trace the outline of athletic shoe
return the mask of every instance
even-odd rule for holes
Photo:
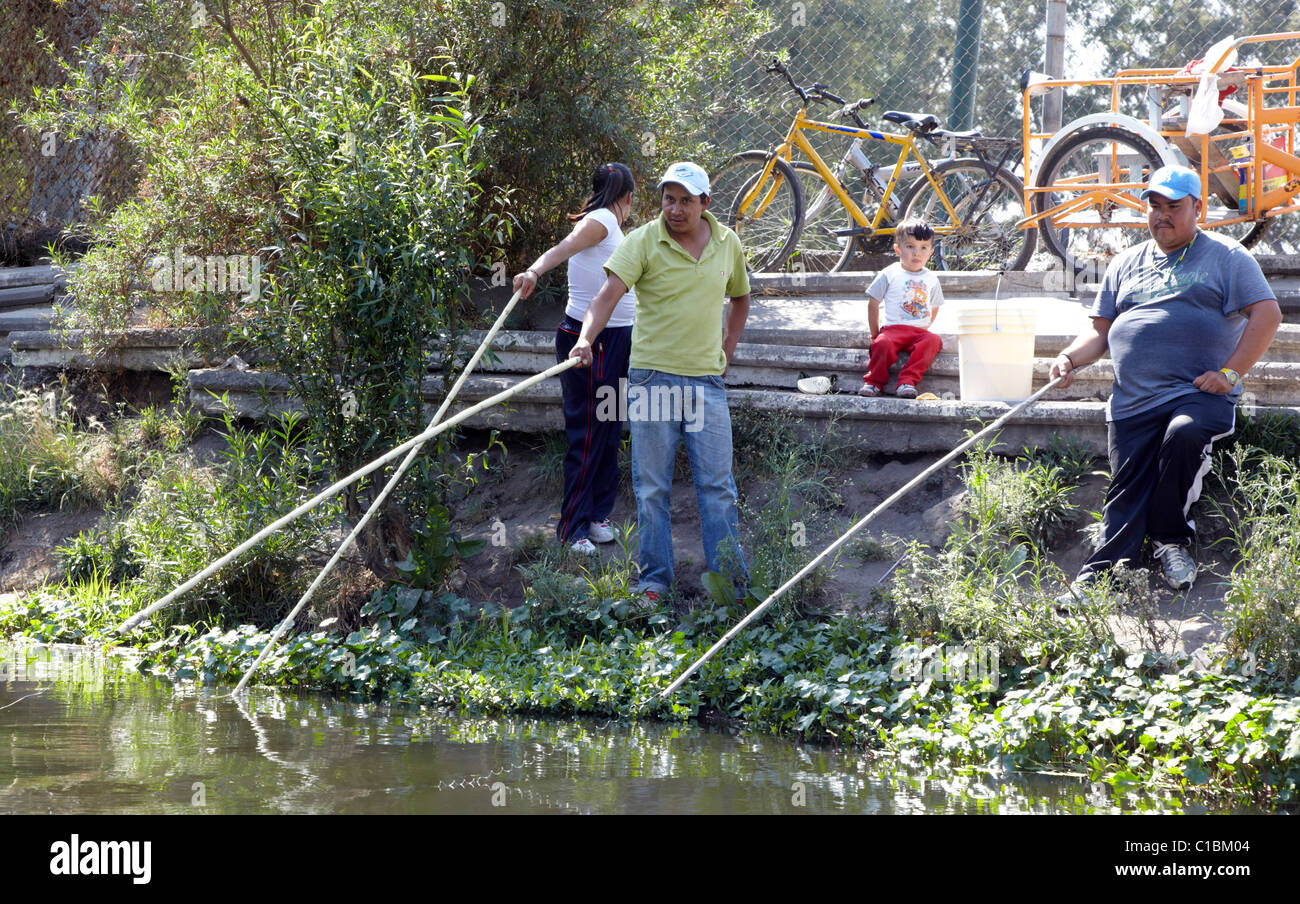
[[[1154,546],[1154,557],[1161,562],[1163,577],[1170,587],[1176,590],[1189,589],[1193,584],[1197,575],[1197,566],[1186,547],[1175,544],[1167,544],[1156,542]]]
[[[638,610],[644,612],[651,612],[658,608],[661,597],[661,593],[653,590],[642,590],[633,599],[633,607]]]
[[[877,397],[881,395],[882,391],[879,387],[869,383],[864,383],[862,387],[858,391],[858,395],[865,397]]]
[[[1083,581],[1077,579],[1070,584],[1065,592],[1057,596],[1054,600],[1056,614],[1069,615],[1087,599],[1087,584]]]
[[[589,538],[582,538],[572,543],[570,548],[573,552],[585,555],[598,555],[598,550]]]
[[[896,389],[896,397],[906,399],[913,399],[917,398],[918,392],[916,386],[909,384],[899,384]]]
[[[1054,601],[1056,614],[1064,616],[1073,614],[1088,603],[1107,602],[1109,598],[1101,592],[1103,583],[1101,574],[1094,573],[1083,577],[1077,578],[1070,583],[1065,592],[1055,597]]]
[[[595,543],[605,543],[612,542],[615,538],[615,533],[611,522],[607,519],[600,522],[593,522],[589,523],[589,531],[588,538]]]

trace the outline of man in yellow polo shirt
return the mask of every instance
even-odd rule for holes
[[[728,575],[739,589],[747,585],[746,569],[739,543],[736,487],[732,473],[732,436],[723,379],[749,312],[749,284],[740,239],[708,213],[710,185],[706,172],[693,163],[673,163],[660,181],[662,216],[629,234],[605,265],[608,277],[587,311],[579,338],[569,355],[592,365],[591,340],[602,331],[618,299],[635,286],[637,299],[626,403],[632,446],[632,472],[638,510],[640,592],[653,603],[672,585],[673,571],[670,502],[674,461],[679,441],[685,440],[700,514],[707,569]],[[727,297],[730,301],[723,330],[723,308]]]

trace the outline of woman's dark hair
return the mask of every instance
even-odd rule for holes
[[[592,177],[592,193],[583,206],[579,213],[567,216],[570,221],[576,221],[592,211],[601,208],[610,206],[616,201],[635,189],[635,183],[630,170],[623,163],[606,163],[599,166]]]

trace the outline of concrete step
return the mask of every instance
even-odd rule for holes
[[[50,330],[16,330],[9,334],[13,366],[20,367],[155,371],[167,369],[182,357],[191,368],[211,367],[225,360],[204,341],[204,333],[191,330],[139,330],[130,330],[110,353],[94,360],[83,351],[81,332],[72,330],[64,336]],[[853,347],[744,341],[740,343],[727,382],[735,388],[793,390],[800,375],[836,375],[840,390],[852,392],[859,386],[869,358],[864,344]],[[1245,390],[1255,405],[1300,405],[1300,325],[1283,324],[1266,359],[1245,376]],[[495,342],[495,362],[480,362],[479,372],[527,376],[554,364],[554,335],[546,331],[501,331]],[[944,343],[921,388],[944,398],[960,396],[958,336],[939,331]],[[1108,396],[1114,373],[1108,360],[1104,359],[1082,371],[1068,390],[1056,390],[1048,397],[1057,400],[1101,400]],[[1032,385],[1037,389],[1047,382],[1052,359],[1073,337],[1073,333],[1037,335]],[[41,315],[18,317],[17,312],[0,313],[0,331],[7,325],[46,325]],[[466,351],[476,347],[484,333],[477,330],[466,335]],[[249,364],[257,365],[255,355],[244,355]],[[760,339],[774,338],[757,330]],[[894,367],[895,376],[903,362]]]
[[[1057,268],[1037,271],[1013,271],[1003,274],[979,272],[938,271],[947,299],[1029,297],[1081,300],[1090,304],[1096,293],[1096,282],[1068,281],[1064,270]],[[778,298],[794,299],[819,298],[843,299],[862,298],[876,271],[835,273],[751,273],[751,292],[755,299]],[[1273,256],[1257,258],[1288,322],[1300,321],[1300,270],[1296,263],[1300,256]]]
[[[1044,270],[1040,271],[1010,271],[1001,275],[991,272],[937,271],[946,297],[991,297],[1028,296],[1070,298],[1061,271]],[[861,297],[878,271],[847,271],[838,273],[755,273],[750,276],[752,296],[820,296]]]
[[[94,358],[84,350],[83,330],[70,330],[65,333],[48,330],[33,331],[17,329],[7,335],[14,367],[65,368],[99,370],[154,371],[166,370],[178,359],[183,359],[189,367],[211,366],[224,360],[224,356],[212,350],[221,336],[214,331],[187,329],[132,329],[125,332],[105,354]]]
[[[867,349],[812,346],[793,346],[740,342],[727,377],[727,385],[738,388],[767,388],[793,390],[800,375],[836,375],[840,391],[856,392],[868,363]],[[541,331],[503,331],[496,336],[496,362],[480,362],[479,372],[528,376],[555,363],[554,334]],[[1300,362],[1268,361],[1259,364],[1245,376],[1245,390],[1255,405],[1300,405]],[[941,397],[956,398],[960,396],[960,372],[957,336],[945,335],[944,350],[934,359],[921,388]],[[1045,397],[1056,401],[1108,399],[1113,381],[1113,367],[1106,358],[1080,371],[1071,388],[1054,390]],[[1033,389],[1039,389],[1050,380],[1050,370],[1056,351],[1066,346],[1073,336],[1036,337],[1039,354],[1033,365]],[[1290,341],[1300,342],[1300,326],[1293,326],[1286,332]],[[475,332],[466,338],[471,345],[481,341],[484,332]],[[892,370],[895,377],[906,359],[904,355]]]
[[[48,264],[22,267],[10,267],[0,268],[0,290],[29,286],[53,286],[62,290],[66,284],[67,273],[60,268]],[[70,266],[75,271],[76,264]]]
[[[52,283],[0,288],[0,311],[48,305],[53,303],[55,296],[55,287]]]
[[[771,389],[730,389],[727,396],[732,411],[748,406],[763,412],[785,412],[796,418],[811,435],[817,435],[832,419],[864,452],[907,453],[947,451],[962,441],[968,431],[1001,416],[1012,407],[999,402],[975,403],[952,400],[926,402],[885,397],[868,399],[849,394],[812,395]],[[300,408],[289,393],[288,380],[277,374],[227,369],[203,369],[190,372],[190,403],[213,416],[226,408],[240,416],[256,419]],[[1017,416],[1001,433],[1002,446],[1009,450],[1048,443],[1055,436],[1068,437],[1087,446],[1095,454],[1104,454],[1107,445],[1103,402],[1048,402],[1044,401]],[[508,402],[468,419],[467,426],[531,432],[563,429],[560,385],[553,380],[527,388]],[[452,411],[458,411],[517,384],[519,378],[497,375],[468,378]],[[427,417],[433,415],[445,392],[442,379],[430,377],[421,384]]]

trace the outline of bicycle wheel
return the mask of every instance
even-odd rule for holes
[[[1096,264],[1102,273],[1111,258],[1125,249],[1149,238],[1141,192],[1153,171],[1163,164],[1157,150],[1142,137],[1121,127],[1106,126],[1082,130],[1067,137],[1050,152],[1038,170],[1037,187],[1055,187],[1051,193],[1035,193],[1032,209],[1037,213],[1084,197],[1102,185],[1118,186],[1107,191],[1130,197],[1137,203],[1136,209],[1097,193],[1088,205],[1072,212],[1039,220],[1039,228],[1047,248],[1067,265]]]
[[[827,183],[810,162],[798,161],[792,164],[801,183],[804,201],[803,223],[796,250],[805,270],[811,272],[826,272],[833,269],[849,239],[834,234],[834,230],[843,229],[844,208]]]
[[[1016,228],[1023,215],[1023,183],[1007,169],[989,167],[977,158],[961,158],[941,162],[932,168],[932,174],[946,196],[956,216],[954,221],[930,181],[923,177],[912,185],[901,203],[901,219],[920,218],[937,228],[956,225],[955,231],[936,237],[936,268],[950,270],[1023,270],[1033,253],[1037,238],[1033,230]]]
[[[750,271],[779,270],[793,250],[802,226],[803,204],[802,188],[792,166],[779,158],[763,187],[757,185],[769,155],[762,151],[746,151],[733,156],[725,165],[710,176],[712,194],[710,207],[717,219],[735,231],[740,237]]]

